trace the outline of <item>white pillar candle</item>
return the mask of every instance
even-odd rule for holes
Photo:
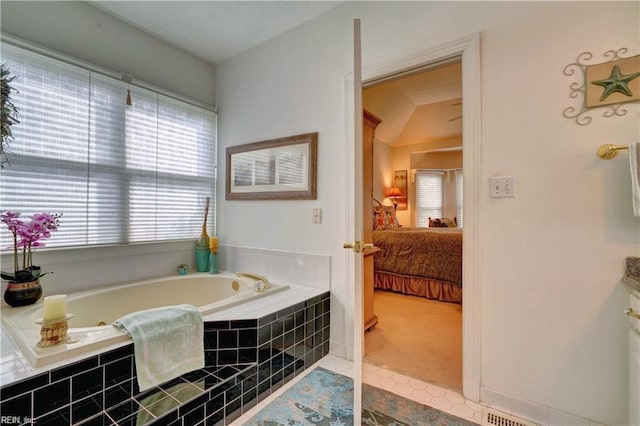
[[[44,307],[43,320],[47,321],[51,320],[64,318],[66,315],[66,295],[52,295],[44,298]]]

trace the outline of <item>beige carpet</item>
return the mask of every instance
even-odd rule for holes
[[[386,291],[376,290],[374,297],[374,313],[379,317],[379,322],[372,331],[365,333],[365,360],[422,380],[435,383],[458,390],[462,389],[462,307],[458,304],[437,301],[415,296],[404,295]]]

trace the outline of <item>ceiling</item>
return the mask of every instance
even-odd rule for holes
[[[95,1],[89,2],[104,11],[160,39],[210,63],[217,64],[252,48],[339,5],[342,1],[213,1]]]
[[[366,88],[363,92],[363,106],[382,120],[381,124],[376,128],[375,138],[393,146],[406,145],[431,142],[462,135],[462,67],[460,62],[456,62]]]

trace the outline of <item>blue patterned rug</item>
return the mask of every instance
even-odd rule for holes
[[[353,426],[353,383],[352,379],[319,367],[318,367],[242,425],[257,426],[305,426],[310,425],[333,426]],[[380,389],[363,384],[363,401],[362,424],[370,426],[471,426],[476,424],[448,414],[436,409],[414,402]]]
[[[347,426],[353,424],[353,383],[352,379],[319,367],[317,367],[278,398],[247,421],[244,425],[259,426],[278,426],[282,425],[291,426],[318,425],[325,426]]]

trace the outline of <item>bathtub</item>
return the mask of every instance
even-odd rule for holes
[[[130,343],[130,338],[110,324],[114,321],[131,312],[158,307],[181,304],[189,304],[197,307],[203,316],[215,312],[262,297],[286,290],[288,285],[271,284],[271,288],[260,292],[254,290],[252,280],[237,278],[234,274],[224,273],[213,275],[204,273],[182,276],[175,276],[97,289],[69,294],[67,298],[67,312],[74,315],[69,322],[68,338],[71,342],[43,348],[36,346],[40,339],[40,326],[34,322],[43,316],[43,299],[30,306],[13,308],[3,303],[2,308],[2,322],[6,332],[11,335],[22,354],[33,367],[41,367],[80,356],[96,354],[116,345]],[[240,284],[239,290],[234,290],[232,285],[234,281]]]

